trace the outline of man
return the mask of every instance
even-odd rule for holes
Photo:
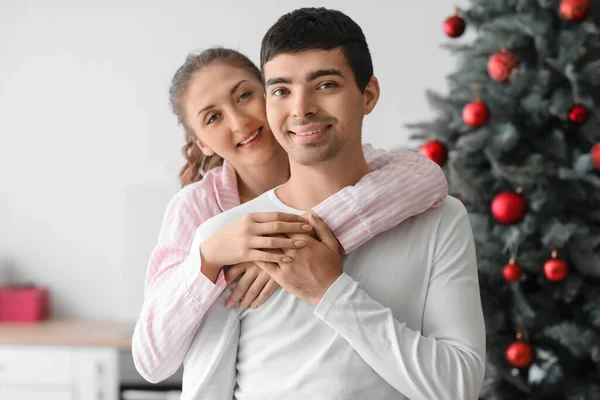
[[[208,311],[184,362],[184,399],[345,399],[478,399],[484,373],[485,337],[472,234],[465,207],[450,196],[441,207],[431,209],[372,239],[340,260],[337,242],[324,223],[310,213],[308,217],[320,240],[303,235],[307,244],[302,249],[286,251],[289,261],[278,264],[260,264],[282,287],[262,307],[245,311],[227,310],[224,304],[228,291]],[[375,77],[366,40],[359,26],[340,11],[321,9],[300,9],[281,17],[262,40],[261,58],[269,123],[277,139],[290,156],[291,177],[284,185],[206,222],[197,231],[196,244],[243,215],[254,212],[275,211],[302,214],[347,185],[353,185],[369,172],[361,147],[362,121],[376,106],[380,89]],[[318,265],[305,257],[307,246],[331,262]],[[226,319],[229,325],[225,332],[210,329],[215,319]]]

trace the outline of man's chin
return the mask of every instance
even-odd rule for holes
[[[296,146],[288,152],[288,153],[295,162],[301,165],[308,166],[314,166],[332,160],[336,158],[337,152],[332,149],[328,146],[317,146],[305,145],[300,148]]]

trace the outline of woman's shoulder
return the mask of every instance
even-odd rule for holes
[[[169,205],[170,208],[187,208],[189,212],[201,215],[205,218],[218,214],[222,211],[219,204],[216,182],[220,177],[222,166],[214,168],[207,172],[201,180],[187,185],[180,189],[172,198]]]

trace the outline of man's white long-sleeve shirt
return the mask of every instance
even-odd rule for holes
[[[213,400],[322,399],[387,399],[467,400],[478,398],[484,374],[485,332],[479,290],[474,243],[466,209],[458,200],[448,197],[443,205],[412,218],[381,234],[342,258],[343,273],[329,289],[316,308],[279,288],[261,307],[241,312],[225,309],[225,302],[232,289],[226,290],[208,311],[184,360],[183,400],[209,399]],[[274,189],[255,199],[212,218],[198,228],[195,241],[198,245],[217,231],[247,213],[273,211],[301,214],[301,210],[290,208],[277,198]]]

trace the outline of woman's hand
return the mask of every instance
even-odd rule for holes
[[[313,227],[317,235],[317,239],[306,235],[291,234],[297,239],[306,241],[306,246],[300,250],[290,249],[284,249],[285,254],[291,258],[292,262],[276,263],[257,261],[256,264],[269,274],[283,289],[299,298],[317,306],[329,288],[339,277],[342,273],[342,267],[340,257],[340,246],[337,240],[325,222],[312,212],[308,214],[308,220]]]
[[[245,310],[250,307],[256,308],[263,304],[273,293],[279,286],[271,277],[253,262],[245,262],[233,266],[227,269],[225,273],[225,278],[228,285],[237,279],[240,278],[231,294],[226,302],[227,308],[231,308],[238,304],[240,312]]]
[[[248,214],[224,228],[200,245],[201,265],[202,272],[214,282],[220,270],[223,266],[252,261],[279,262],[285,262],[289,260],[283,260],[286,256],[282,254],[272,254],[265,249],[289,249],[300,248],[305,245],[305,241],[289,238],[282,235],[298,233],[311,233],[312,229],[305,218],[292,214],[273,212],[258,213]],[[280,235],[278,238],[273,235]]]

